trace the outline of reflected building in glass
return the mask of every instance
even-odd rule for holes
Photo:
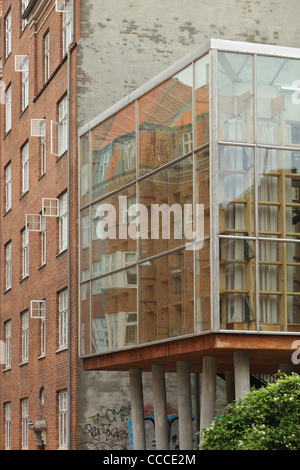
[[[165,365],[170,361],[172,347],[197,370],[198,353],[205,356],[204,338],[225,339],[227,350],[243,349],[246,344],[275,336],[290,341],[300,333],[300,52],[295,49],[227,41],[211,40],[207,43],[80,129],[80,342],[81,358],[99,358],[103,353],[133,351],[131,358],[122,367],[113,360],[108,366],[129,370],[141,346],[148,369],[155,354],[153,348],[168,344]],[[186,220],[186,207],[192,207],[193,221],[192,228],[196,226],[197,204],[203,208],[201,236],[195,229],[188,238],[181,221]],[[103,207],[111,207],[114,217],[109,218]],[[158,218],[153,221],[154,207],[159,208]],[[215,342],[209,352],[218,355]],[[223,370],[234,363],[228,358]],[[153,236],[153,224],[160,235]],[[190,347],[189,340],[200,342]],[[143,209],[143,228],[141,222],[141,205]],[[278,342],[276,351],[283,349]]]

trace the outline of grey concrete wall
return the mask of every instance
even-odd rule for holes
[[[82,0],[82,38],[78,44],[78,105],[79,127],[109,107],[203,43],[209,38],[216,38],[300,47],[300,30],[298,26],[300,7],[299,0],[176,0]]]

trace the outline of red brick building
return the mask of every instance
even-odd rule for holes
[[[52,0],[3,0],[1,18],[2,103],[0,109],[1,134],[0,141],[1,197],[1,297],[0,335],[6,349],[4,369],[0,376],[1,390],[0,418],[1,422],[0,449],[52,449],[76,447],[77,319],[76,311],[77,277],[76,259],[77,255],[76,193],[77,156],[76,97],[76,41],[79,35],[79,1],[56,2]]]

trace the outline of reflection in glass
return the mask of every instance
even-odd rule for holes
[[[137,344],[137,282],[136,267],[120,271],[114,274],[103,277],[92,282],[92,352],[103,352],[114,349]]]
[[[81,180],[81,206],[83,206],[89,202],[90,194],[89,167],[90,169],[89,158],[89,134],[85,134],[81,139],[81,170],[80,174]]]
[[[90,211],[89,207],[81,212],[81,249],[81,280],[84,281],[90,279],[90,214],[89,216]]]
[[[209,55],[207,54],[195,63],[195,98],[196,102],[195,107],[196,135],[196,147],[200,147],[209,141]]]
[[[196,314],[195,323],[195,331],[198,332],[209,330],[211,329],[211,293],[210,272],[211,268],[210,259],[210,240],[206,240],[200,249],[195,252],[196,258],[195,256],[196,290],[196,301],[195,316]]]
[[[136,202],[136,186],[134,185],[122,191],[111,196],[92,206],[92,273],[93,277],[105,274],[117,269],[121,268],[136,261],[137,247],[137,241],[128,236],[128,228],[131,221],[128,215],[128,208]]]
[[[89,354],[91,353],[90,346],[90,321],[91,311],[90,306],[91,308],[90,301],[90,283],[86,283],[81,285],[81,300],[80,319],[81,317],[80,326],[80,331],[81,335],[80,340],[80,350],[82,355]]]
[[[204,228],[203,232],[205,237],[210,235],[210,172],[209,151],[209,147],[200,152],[195,155],[196,165],[196,181],[195,185],[196,195],[196,204],[204,205]]]
[[[253,56],[245,54],[218,52],[218,140],[225,140],[245,142],[253,142]]]
[[[258,142],[265,143],[271,143],[281,145],[300,145],[300,138],[299,92],[299,88],[300,66],[300,61],[296,60],[273,57],[257,56],[257,121]]]
[[[156,173],[150,177],[141,181],[140,186],[140,203],[146,207],[149,218],[149,238],[141,240],[141,257],[144,258],[157,254],[162,253],[168,250],[182,245],[187,241],[192,241],[191,239],[185,240],[185,234],[189,237],[189,232],[185,232],[184,215],[185,209],[191,208],[191,218],[193,207],[193,158],[191,155],[167,168]]]
[[[219,146],[219,176],[218,180],[219,208],[219,230],[220,234],[242,234],[253,235],[254,227],[254,157],[252,148],[232,146]]]
[[[146,343],[152,341],[189,334],[194,332],[194,300],[193,277],[193,252],[184,250],[146,262],[140,265],[140,339],[141,343]]]
[[[225,239],[220,239],[220,265],[219,269],[220,275],[220,299],[221,329],[243,330],[246,329],[252,330],[256,330],[255,297],[255,248],[253,242],[249,240]]]
[[[108,193],[117,188],[122,186],[136,178],[136,147],[135,114],[135,103],[134,103],[99,125],[92,130],[93,174],[93,200]]]
[[[192,108],[192,96],[193,68],[190,66],[185,69],[139,99],[139,162],[140,176],[180,156],[192,151],[193,147]]]

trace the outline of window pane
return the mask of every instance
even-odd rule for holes
[[[196,102],[195,106],[196,118],[196,147],[199,147],[209,141],[209,55],[207,55],[198,60],[195,64],[195,98]]]
[[[90,171],[89,154],[89,137],[90,136],[86,135],[81,138],[81,196],[81,205],[83,206],[89,202],[90,196],[90,179],[89,175]]]
[[[128,208],[136,202],[136,186],[134,185],[121,192],[113,195],[99,203],[92,206],[92,276],[98,276],[123,267],[125,262],[125,256],[128,252],[133,253],[134,259],[136,259],[137,247],[137,242],[133,237],[128,235],[130,220],[128,213]]]
[[[254,233],[254,158],[252,149],[246,147],[228,146],[219,146],[219,176],[218,180],[219,208],[219,228],[220,234],[230,234],[230,233],[250,235]]]
[[[210,242],[208,239],[196,252],[196,264],[195,268],[196,274],[196,300],[195,313],[196,317],[195,326],[195,331],[198,332],[211,329],[211,293],[210,270]]]
[[[247,142],[253,142],[253,58],[251,55],[222,52],[218,52],[218,140],[225,140]]]
[[[200,152],[195,155],[196,163],[196,176],[195,189],[196,193],[195,198],[195,203],[204,206],[204,217],[203,221],[204,227],[202,231],[203,235],[206,236],[210,235],[210,171],[209,152],[208,148]]]
[[[193,68],[190,66],[185,69],[139,99],[139,167],[141,175],[193,150],[192,103]]]
[[[189,226],[185,225],[184,213],[189,211],[192,218],[193,204],[193,157],[191,156],[182,160],[144,180],[140,184],[140,202],[146,209],[148,216],[148,238],[141,240],[141,258],[145,258],[168,250],[184,244],[185,242],[192,241],[192,230],[188,230]]]
[[[81,333],[80,342],[80,351],[82,355],[90,354],[90,325],[91,321],[90,296],[90,283],[86,283],[81,285],[81,318],[80,329]]]
[[[93,200],[110,192],[115,189],[122,186],[136,178],[136,132],[135,103],[134,103],[92,130],[93,173]]]
[[[257,56],[257,116],[258,142],[271,143],[281,145],[300,145],[299,92],[300,60],[287,59],[261,56]]]
[[[90,212],[89,208],[88,208],[81,212],[81,280],[85,280],[89,279],[90,275],[90,249],[91,251],[90,242]]]
[[[249,240],[220,239],[220,297],[221,329],[238,330],[256,330],[255,297],[255,247],[253,242]]]
[[[137,344],[137,282],[136,269],[135,267],[92,281],[92,353],[97,352],[102,352],[113,349]]]
[[[140,339],[141,343],[145,343],[188,334],[195,331],[194,320],[194,304],[193,269],[193,251],[182,250],[173,254],[149,261],[140,265]]]

